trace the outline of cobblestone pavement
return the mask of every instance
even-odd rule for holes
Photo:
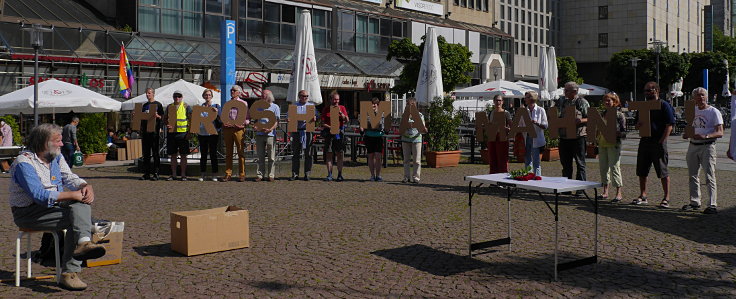
[[[241,183],[140,181],[127,166],[78,169],[78,173],[92,182],[98,197],[93,209],[93,217],[126,222],[123,264],[84,269],[81,276],[90,286],[85,292],[69,292],[59,288],[50,280],[27,282],[17,289],[11,282],[0,285],[0,297],[52,296],[113,298],[124,297],[169,298],[200,297],[283,298],[387,298],[402,297],[447,298],[540,297],[736,297],[736,200],[736,177],[730,171],[718,171],[720,214],[710,215],[655,208],[662,193],[658,182],[650,181],[650,205],[601,204],[599,264],[560,272],[559,281],[552,281],[554,217],[535,194],[521,194],[512,201],[512,251],[503,246],[467,259],[467,194],[463,176],[487,173],[487,166],[465,164],[454,168],[424,169],[422,185],[400,184],[402,168],[390,167],[384,171],[385,183],[367,182],[366,166],[346,167],[346,182],[300,181],[252,182]],[[209,208],[233,204],[250,210],[251,248],[187,257],[170,252],[169,212]],[[561,261],[592,255],[593,212],[585,199],[565,196],[561,204]],[[505,194],[497,190],[483,189],[474,201],[474,237],[479,241],[504,237],[507,228]],[[14,268],[14,237],[18,234],[6,202],[0,205],[0,232],[7,241],[0,243],[0,279],[12,279]],[[675,168],[672,172],[672,207],[687,203],[687,169]],[[637,182],[632,165],[623,165],[626,203],[638,194]],[[559,162],[544,163],[543,174],[560,175]],[[8,174],[0,175],[0,198],[7,198]],[[589,163],[589,180],[599,180],[597,163]],[[53,269],[34,265],[36,273],[53,273]],[[324,175],[324,166],[315,167],[315,177]],[[511,163],[512,170],[522,165]],[[33,247],[40,243],[36,235]]]

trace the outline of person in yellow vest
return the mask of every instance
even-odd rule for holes
[[[192,108],[183,101],[183,96],[181,91],[177,90],[173,94],[173,98],[174,102],[167,107],[166,112],[168,115],[170,107],[176,107],[175,121],[171,121],[169,115],[165,117],[167,129],[171,130],[173,128],[173,132],[168,131],[167,138],[167,152],[170,156],[171,172],[171,176],[166,180],[171,181],[177,179],[177,156],[181,156],[181,180],[186,182],[187,178],[186,172],[187,160],[187,156],[190,152],[189,147],[189,121],[191,121]]]

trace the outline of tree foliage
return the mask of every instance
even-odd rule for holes
[[[443,87],[444,91],[452,91],[457,85],[470,82],[471,77],[468,74],[474,70],[474,66],[470,60],[472,54],[467,47],[457,44],[447,43],[443,36],[439,36],[437,41],[439,50]],[[386,59],[396,58],[396,60],[402,63],[404,67],[392,91],[396,93],[407,93],[415,90],[420,68],[425,42],[417,46],[408,38],[393,41],[389,46],[388,53]],[[424,40],[426,36],[421,38]]]
[[[611,89],[621,93],[624,91],[632,91],[632,88],[642,88],[645,83],[651,81],[656,81],[656,53],[650,49],[640,49],[636,50],[628,49],[614,54],[611,59],[608,68],[608,80]],[[689,60],[684,56],[664,49],[660,54],[660,84],[663,91],[667,90],[669,85],[687,74],[690,66]],[[639,58],[638,65],[636,69],[637,82],[633,82],[634,71],[630,59],[634,57]]]
[[[431,151],[449,151],[458,150],[459,140],[458,128],[462,121],[462,117],[453,107],[454,100],[450,97],[445,97],[441,99],[437,98],[431,102],[428,110],[429,118],[427,122],[427,128],[428,146]]]
[[[727,58],[727,55],[721,52],[704,52],[700,53],[687,53],[683,55],[690,61],[690,68],[687,75],[685,76],[682,90],[686,93],[694,89],[695,88],[704,86],[703,81],[703,70],[708,68],[708,90],[710,94],[721,94],[723,85],[726,79],[726,75],[727,71],[724,62]],[[733,70],[733,65],[729,63],[729,68]]]
[[[562,57],[557,57],[558,73],[558,87],[562,86],[568,82],[573,81],[579,84],[583,84],[583,78],[579,76],[577,69],[577,64],[573,57],[569,56],[564,56]]]
[[[19,124],[17,120],[17,117],[13,115],[6,115],[2,117],[0,117],[0,120],[3,120],[11,127],[13,135],[13,145],[21,145],[23,142],[21,136]]]
[[[79,124],[78,125],[78,143],[81,150],[84,154],[99,153],[106,153],[108,150],[106,143],[107,139],[105,128],[106,127],[107,119],[104,113],[89,113],[81,115]]]

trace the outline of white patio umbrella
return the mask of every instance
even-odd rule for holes
[[[426,105],[436,97],[442,97],[444,93],[438,44],[437,43],[437,36],[434,27],[429,27],[426,35],[423,55],[416,87],[416,92],[415,96],[418,103]]]
[[[547,60],[548,68],[548,76],[546,82],[546,89],[550,95],[558,89],[558,68],[557,64],[555,48],[550,46],[547,54],[548,58]]]
[[[547,89],[548,85],[548,80],[550,80],[550,76],[547,53],[545,47],[540,45],[539,68],[539,83],[537,86],[537,91],[539,95],[539,99],[543,101],[550,100],[550,94]]]
[[[453,95],[457,97],[473,97],[490,99],[497,94],[502,94],[504,98],[522,98],[527,89],[513,82],[502,80],[498,80],[477,85],[454,91]]]
[[[562,96],[564,96],[564,87],[562,87],[557,89],[551,94],[552,98],[553,99],[557,100],[556,99]],[[586,96],[590,95],[590,90],[582,88],[582,85],[581,85],[578,90],[578,95],[582,96]]]
[[[178,90],[182,92],[184,102],[189,106],[200,105],[205,102],[201,95],[206,88],[189,82],[182,79],[155,89],[155,100],[162,104],[164,109],[170,104],[173,103],[173,93]],[[147,97],[144,93],[122,103],[122,110],[126,111],[133,110],[136,103],[143,103],[147,102]],[[220,99],[220,93],[213,90],[213,99]]]
[[[287,94],[287,101],[295,103],[298,99],[298,92],[305,89],[309,95],[309,101],[317,105],[321,104],[323,101],[321,94],[317,66],[317,62],[314,50],[311,22],[311,16],[308,9],[303,9],[298,20],[295,48],[292,57],[293,62],[292,73]]]
[[[586,83],[579,85],[579,90],[583,90],[584,89],[588,91],[588,95],[595,96],[600,96],[604,95],[610,91],[610,90],[604,87],[602,87],[590,84],[584,84]]]
[[[456,100],[452,102],[453,107],[456,111],[460,111],[460,110],[468,112],[468,116],[471,121],[475,119],[475,112],[484,111],[486,106],[490,103],[490,99],[488,100],[479,101],[477,100]]]
[[[119,111],[121,106],[121,102],[83,87],[73,84],[57,80],[52,78],[48,80],[38,83],[38,105],[37,109],[39,114],[64,113],[72,112],[79,113],[89,113]],[[33,114],[34,98],[33,85],[11,92],[0,97],[0,114],[16,114],[20,113]]]
[[[539,89],[539,85],[535,83],[518,80],[518,81],[513,82],[515,83],[528,91],[538,91]]]

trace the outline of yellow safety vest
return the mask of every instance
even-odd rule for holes
[[[187,132],[188,130],[187,110],[185,104],[182,102],[177,109],[176,132]]]

